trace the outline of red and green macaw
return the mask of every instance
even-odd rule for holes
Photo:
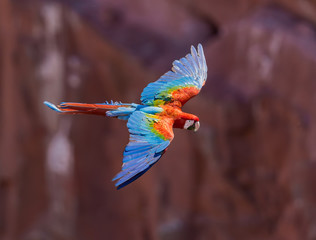
[[[73,114],[91,114],[104,115],[120,119],[127,120],[127,127],[130,133],[129,142],[124,150],[122,170],[113,179],[113,181],[118,180],[115,185],[119,189],[127,185],[137,179],[153,166],[161,157],[165,152],[170,143],[174,137],[173,128],[179,128],[197,131],[200,127],[199,118],[192,114],[186,113],[181,110],[182,106],[190,99],[198,94],[205,83],[207,76],[207,67],[202,45],[198,44],[198,51],[191,45],[191,53],[180,59],[173,62],[172,70],[167,72],[156,81],[149,84],[143,91],[141,95],[141,100],[142,104],[115,102],[112,101],[99,104],[95,104],[75,103],[65,102],[55,105],[46,101],[43,103],[52,109],[60,113]]]

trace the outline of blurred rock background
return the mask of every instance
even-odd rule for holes
[[[158,1],[140,0],[62,0],[0,0],[0,240],[71,240],[132,239],[177,240],[181,239],[216,240],[311,240],[316,239],[316,54],[316,2],[311,0],[241,0],[237,1],[223,0],[162,0]],[[42,105],[44,99],[57,104],[61,101],[100,102],[111,99],[126,102],[138,102],[143,88],[170,69],[172,61],[188,54],[190,45],[203,44],[209,69],[208,80],[200,95],[186,104],[183,110],[199,115],[202,127],[197,133],[175,129],[175,138],[167,153],[148,173],[127,187],[117,191],[110,179],[120,170],[123,149],[129,140],[125,122],[92,116],[61,116]]]

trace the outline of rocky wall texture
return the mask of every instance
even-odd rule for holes
[[[190,239],[243,240],[247,239],[312,240],[316,238],[316,191],[314,187],[316,166],[316,93],[316,4],[311,1],[259,1],[241,0],[237,3],[226,0],[169,1],[132,1],[70,0],[64,1],[2,0],[0,7],[0,239],[8,240],[141,239],[160,239],[165,240]],[[117,191],[110,179],[120,170],[123,150],[128,141],[128,133],[124,121],[91,116],[61,116],[42,105],[44,99],[56,103],[63,101],[100,102],[111,99],[126,102],[138,102],[143,88],[170,69],[171,62],[189,53],[190,44],[203,43],[209,70],[207,82],[201,93],[185,105],[184,111],[200,116],[201,128],[197,133],[176,129],[174,141],[164,156],[149,172],[127,187]]]

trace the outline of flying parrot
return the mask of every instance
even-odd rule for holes
[[[197,50],[191,45],[191,53],[180,59],[173,62],[172,70],[167,72],[156,81],[149,84],[144,89],[141,95],[141,100],[142,104],[115,102],[112,101],[98,104],[94,104],[63,102],[57,106],[45,100],[44,104],[57,112],[65,114],[93,114],[113,117],[127,121],[127,127],[129,131],[129,142],[124,151],[122,169],[111,181],[117,181],[115,186],[119,189],[131,183],[141,176],[153,166],[161,157],[164,154],[174,137],[173,128],[179,128],[197,131],[200,127],[199,118],[192,114],[186,113],[181,110],[182,106],[190,99],[198,94],[205,83],[207,76],[207,67],[202,45],[198,44]]]

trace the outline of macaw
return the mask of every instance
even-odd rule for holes
[[[198,94],[205,83],[207,76],[207,67],[202,45],[198,44],[198,51],[191,45],[191,53],[180,59],[173,62],[172,70],[167,72],[156,81],[148,84],[144,89],[141,95],[141,100],[142,104],[115,102],[112,101],[98,104],[94,104],[63,102],[57,106],[45,100],[44,104],[57,112],[67,114],[95,114],[127,120],[127,127],[129,131],[129,142],[126,147],[123,154],[123,162],[121,171],[111,181],[117,181],[115,186],[119,189],[131,183],[141,176],[147,171],[160,159],[167,149],[174,137],[173,128],[179,128],[197,131],[200,127],[199,118],[192,114],[186,113],[181,110],[182,106],[190,99]]]

